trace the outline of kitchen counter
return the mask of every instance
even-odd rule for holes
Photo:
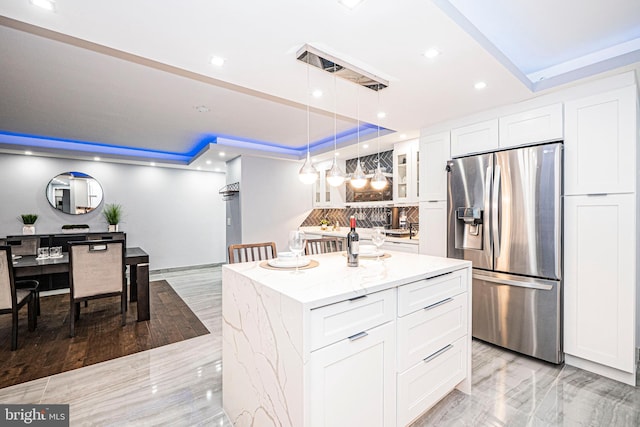
[[[318,226],[307,226],[299,228],[306,233],[331,237],[337,237],[346,238],[349,231],[349,227],[340,227],[337,231],[333,231],[330,225],[327,230],[323,230]],[[391,242],[406,243],[408,244],[419,245],[419,234],[411,238],[407,237],[395,237],[387,236],[385,241]],[[369,240],[374,230],[370,228],[356,228],[360,238],[365,240]]]
[[[454,316],[464,329],[464,336],[457,337],[456,345],[447,345],[445,363],[453,359],[457,368],[439,368],[436,372],[457,372],[451,384],[436,378],[441,394],[427,393],[434,403],[456,386],[466,393],[470,392],[470,334],[469,297],[471,278],[471,263],[466,261],[389,251],[390,256],[383,261],[361,260],[359,268],[348,268],[343,253],[312,255],[312,259],[320,262],[317,267],[303,270],[300,274],[261,267],[259,262],[224,265],[222,271],[223,351],[223,407],[234,426],[287,426],[350,425],[347,419],[329,421],[319,412],[316,382],[322,354],[338,354],[328,350],[335,346],[349,345],[351,332],[343,338],[318,338],[317,328],[332,325],[342,334],[349,332],[349,322],[356,322],[357,336],[368,336],[353,342],[361,347],[383,330],[387,337],[384,358],[377,350],[373,352],[386,367],[383,382],[378,382],[374,377],[383,375],[377,368],[366,376],[372,375],[372,384],[358,383],[357,388],[369,389],[374,384],[384,384],[384,413],[378,421],[361,425],[405,425],[399,410],[396,422],[396,379],[395,350],[396,312],[400,311],[401,297],[396,297],[400,288],[407,290],[418,284],[433,282],[458,283],[457,298],[465,297],[461,305],[465,316]],[[438,306],[454,299],[442,293],[442,285],[436,285],[429,289]],[[353,312],[345,318],[335,310],[344,307]],[[367,400],[368,405],[360,407],[369,412],[378,402]],[[377,323],[366,324],[380,316],[385,317]],[[355,409],[363,402],[353,401]],[[421,357],[419,367],[426,366]],[[447,282],[442,278],[455,277]]]

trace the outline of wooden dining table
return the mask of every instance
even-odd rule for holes
[[[142,249],[138,247],[127,247],[125,254],[125,264],[130,266],[130,276],[129,301],[133,302],[137,302],[137,321],[150,320],[149,288],[149,255]],[[69,272],[69,256],[67,252],[64,252],[60,258],[50,258],[39,260],[34,256],[23,256],[14,260],[14,275],[16,279],[20,278]]]

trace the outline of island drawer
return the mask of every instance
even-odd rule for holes
[[[395,289],[390,289],[383,291],[369,294],[326,306],[311,310],[310,317],[310,339],[311,351],[339,341],[351,337],[396,318],[396,304]]]
[[[441,303],[415,312],[397,320],[397,361],[398,371],[402,372],[447,345],[467,334],[468,330],[468,293],[463,293],[447,299]]]
[[[398,287],[398,316],[403,316],[440,302],[463,292],[467,292],[467,270],[464,269],[431,278],[421,280]]]
[[[422,361],[406,371],[398,374],[397,383],[397,426],[406,426],[422,414],[447,394],[461,381],[467,376],[467,350],[468,340],[465,336],[433,353],[427,361]]]

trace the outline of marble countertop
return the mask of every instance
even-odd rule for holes
[[[346,238],[347,234],[349,231],[349,227],[340,227],[338,231],[333,231],[331,225],[327,230],[323,230],[318,226],[306,226],[299,229],[307,233],[331,237],[339,237]],[[390,242],[398,242],[417,245],[419,244],[419,236],[415,236],[410,239],[407,237],[395,237],[387,236],[386,240]],[[357,228],[357,231],[361,239],[370,239],[373,229],[367,228]]]
[[[373,259],[360,259],[360,266],[356,268],[347,266],[346,258],[343,252],[308,256],[320,263],[318,267],[302,270],[298,275],[289,270],[276,270],[260,267],[260,262],[229,264],[223,266],[223,283],[226,270],[231,270],[298,302],[305,308],[311,309],[367,294],[395,287],[418,280],[446,273],[471,266],[471,262],[461,260],[391,251],[385,251],[390,257],[380,261]]]

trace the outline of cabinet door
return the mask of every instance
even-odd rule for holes
[[[454,157],[461,156],[473,153],[492,151],[498,148],[498,120],[495,119],[455,129],[451,130],[451,155]]]
[[[388,250],[402,252],[412,253],[419,254],[419,245],[417,244],[408,243],[393,241],[386,241],[381,247],[382,250]]]
[[[395,357],[395,322],[390,322],[366,331],[363,336],[344,340],[311,353],[309,364],[310,381],[307,389],[309,393],[308,401],[310,410],[308,417],[309,425],[314,427],[395,426],[396,408]]]
[[[447,253],[447,203],[444,199],[443,201],[423,202],[419,202],[419,221],[420,227],[419,242],[419,250],[420,254],[446,257]]]
[[[562,104],[556,104],[521,113],[514,114],[499,118],[499,148],[506,148],[520,145],[540,142],[561,140],[563,136]]]
[[[439,134],[427,136],[420,139],[419,151],[422,157],[421,170],[420,190],[419,195],[421,201],[447,201],[447,180],[446,163],[450,158],[450,132],[444,132]]]
[[[419,186],[420,174],[419,170],[420,158],[418,140],[400,142],[394,145],[393,164],[393,191],[394,201],[402,203],[413,202],[417,202],[419,195]]]
[[[635,191],[636,157],[636,95],[634,87],[628,87],[572,101],[565,104],[565,195],[573,195],[603,193],[619,193]]]
[[[565,196],[565,254],[564,331],[565,353],[628,372],[635,372],[634,356],[635,324],[635,196],[631,194],[601,196]]]

